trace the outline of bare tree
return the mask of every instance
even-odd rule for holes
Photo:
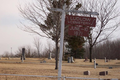
[[[31,54],[32,54],[32,50],[31,45],[30,47],[29,45],[25,47],[25,56],[28,57],[32,57]]]
[[[10,57],[11,56],[10,53],[11,52],[5,51],[3,55],[1,56],[6,57]]]
[[[36,51],[33,49],[32,48],[30,45],[26,45],[28,46],[24,46],[17,48],[19,49],[15,52],[15,54],[16,52],[15,57],[21,57],[22,53],[22,48],[25,48],[25,56],[28,57],[36,57],[36,53],[35,55]]]
[[[47,44],[48,48],[47,46],[48,53],[52,55],[54,54],[51,52],[53,51],[55,47],[54,44],[55,46],[54,42],[53,42],[49,39],[47,39]],[[52,53],[52,54],[51,54],[51,53]]]
[[[99,45],[93,47],[93,55],[91,55],[95,58],[103,59],[105,57],[108,59],[116,59],[114,58],[120,59],[120,48],[119,50],[120,44],[120,40],[116,40],[112,41],[110,40],[108,40],[104,42],[99,44]]]
[[[120,15],[120,11],[118,10],[118,6],[116,6],[118,0],[80,0],[78,1],[82,4],[82,8],[81,6],[80,10],[84,10],[94,12],[98,12],[99,14],[100,15],[96,17],[97,19],[96,23],[96,27],[94,28],[89,29],[91,30],[88,39],[87,37],[88,44],[89,42],[89,50],[90,58],[90,62],[92,62],[92,50],[94,46],[95,45],[103,41],[107,40],[110,35],[111,34],[115,31],[120,23],[118,19]],[[91,17],[95,17],[96,16],[88,15]]]
[[[15,57],[21,57],[22,53],[22,48],[25,48],[23,47],[19,47],[17,51],[15,53]]]
[[[36,0],[36,3],[30,4],[29,3],[27,7],[27,5],[24,7],[21,6],[19,9],[23,17],[27,20],[32,23],[32,24],[28,26],[29,25],[24,25],[23,23],[24,27],[24,31],[31,32],[29,33],[34,33],[40,36],[50,38],[55,41],[56,51],[56,60],[55,69],[58,69],[58,49],[59,49],[58,45],[60,38],[60,34],[61,18],[61,13],[59,12],[52,11],[51,8],[58,8],[62,9],[64,2],[64,0]],[[73,9],[71,8],[75,7],[73,6],[76,5],[76,1],[74,0],[66,0],[67,8]],[[70,8],[70,6],[71,2],[73,5],[72,4]]]
[[[30,4],[27,6],[23,8],[21,6],[19,9],[22,15],[25,19],[29,21],[33,24],[35,25],[32,26],[24,25],[24,29],[22,29],[28,32],[33,33],[34,33],[42,37],[45,37],[53,39],[56,43],[56,49],[58,49],[58,45],[60,32],[59,27],[60,29],[60,23],[59,25],[60,19],[59,21],[60,17],[60,13],[57,13],[59,14],[55,13],[53,15],[55,16],[52,16],[50,8],[53,7],[53,4],[52,3],[54,2],[54,6],[55,8],[55,4],[57,7],[56,3],[58,2],[55,3],[54,1],[48,0],[36,0],[36,3]],[[59,61],[56,61],[56,65],[55,69],[57,69],[57,62]],[[58,54],[58,51],[56,51],[56,58]],[[58,15],[57,17],[56,14]],[[56,22],[58,23],[55,23]]]
[[[42,57],[40,55],[40,52],[42,48],[42,43],[41,43],[39,38],[34,38],[34,44],[37,50],[38,57]]]

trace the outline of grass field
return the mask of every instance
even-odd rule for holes
[[[110,61],[105,63],[104,60],[100,59],[96,59],[96,61],[98,64],[97,68],[95,69],[94,70],[94,65],[93,61],[91,64],[88,60],[88,62],[84,62],[83,63],[84,59],[77,59],[76,58],[75,63],[68,63],[65,61],[63,61],[62,66],[62,76],[73,77],[77,77],[94,78],[102,78],[107,79],[105,78],[109,79],[114,78],[120,79],[120,60],[110,60]],[[52,76],[57,76],[59,71],[55,70],[55,61],[54,59],[50,60],[46,59],[32,58],[27,58],[22,64],[21,61],[19,58],[10,58],[12,59],[2,58],[4,59],[0,60],[0,74],[14,74],[31,75],[35,75]],[[0,80],[54,80],[55,79],[50,78],[45,78],[27,77],[23,77],[7,76],[0,76]],[[101,71],[108,71],[108,75],[104,76],[100,76],[99,73]],[[90,75],[83,75],[84,70],[85,71],[90,71]],[[43,61],[44,61],[45,59],[46,63],[39,63]],[[109,69],[109,67],[112,67],[112,69]],[[58,80],[56,78],[55,80]]]

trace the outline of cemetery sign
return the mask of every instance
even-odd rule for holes
[[[76,25],[82,25],[86,26],[95,27],[96,22],[96,18],[86,17],[82,17],[81,16],[81,20],[79,19],[80,17],[78,16],[66,16],[66,21],[65,20],[65,16],[66,12],[70,12],[79,13],[93,15],[91,14],[96,15],[100,15],[96,12],[91,12],[85,11],[71,10],[66,10],[67,5],[65,4],[67,3],[65,3],[63,7],[63,9],[53,8],[52,9],[53,11],[62,12],[61,21],[61,28],[60,43],[60,49],[59,60],[58,75],[58,80],[61,80],[62,66],[62,62],[63,52],[63,48],[64,34],[64,23],[65,21],[67,25],[68,24],[73,24],[74,23]],[[71,19],[75,17],[77,19]],[[84,21],[80,22],[82,19]],[[66,0],[62,0],[65,1],[66,2]]]
[[[91,17],[79,16],[66,15],[66,18],[65,23],[68,25],[82,25],[86,26],[95,27],[96,23],[96,18],[95,17]]]

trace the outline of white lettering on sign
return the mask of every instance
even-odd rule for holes
[[[86,31],[87,33],[88,29],[87,27],[85,28],[81,28],[81,30]]]
[[[75,25],[77,26],[69,26],[69,29],[68,34],[71,35],[80,36],[84,36],[88,37],[89,36],[89,32],[90,28],[88,27],[84,27],[80,25]]]
[[[86,26],[95,27],[96,23],[96,18],[95,17],[91,17],[79,16],[66,15],[66,22],[65,23],[69,25],[69,24],[76,25],[82,25]]]
[[[92,20],[89,18],[84,18],[74,17],[70,17],[70,20],[73,21],[86,21],[90,22]]]
[[[71,27],[70,30],[74,30],[79,31],[79,28],[81,27]]]
[[[72,21],[68,21],[68,23],[73,24],[78,24],[89,25],[93,25],[93,24],[95,20],[93,20],[92,23],[88,22],[84,22]]]
[[[78,31],[74,31],[74,35],[77,36],[83,35],[83,32]]]
[[[82,28],[78,26],[76,26],[72,27],[74,26],[70,27],[69,31],[70,30],[79,31],[86,31],[87,32],[88,31],[88,27]]]

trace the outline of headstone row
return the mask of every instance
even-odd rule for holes
[[[68,63],[74,63],[73,57],[71,56],[72,57],[68,57]]]
[[[108,71],[103,71],[99,72],[99,75],[102,76],[108,75]],[[83,74],[86,75],[90,75],[90,71],[84,71]]]

